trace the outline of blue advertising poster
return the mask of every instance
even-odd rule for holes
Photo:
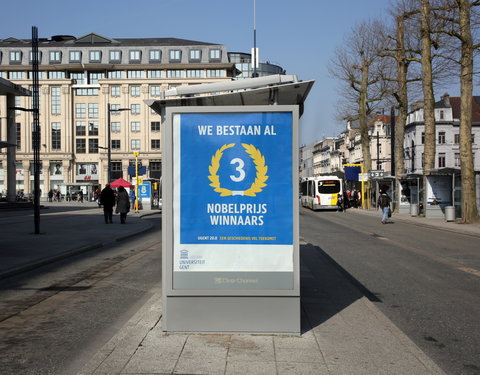
[[[293,244],[292,187],[292,113],[265,112],[267,113],[204,113],[182,114],[178,131],[180,148],[179,158],[180,196],[180,244],[250,244],[289,245]]]
[[[149,181],[144,181],[143,184],[138,186],[138,190],[139,198],[150,198],[151,184],[151,182]]]

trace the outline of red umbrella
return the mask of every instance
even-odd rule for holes
[[[120,178],[114,181],[115,182],[110,183],[110,186],[113,188],[117,188],[121,186],[130,188],[134,186],[133,185],[127,181],[122,178]]]

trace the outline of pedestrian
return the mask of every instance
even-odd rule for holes
[[[135,208],[136,210],[135,203],[136,199],[135,192],[133,188],[131,188],[130,192],[131,206]]]
[[[105,188],[101,191],[100,196],[100,202],[103,206],[104,215],[105,223],[108,224],[112,224],[113,222],[112,218],[113,212],[113,207],[115,204],[115,194],[113,190],[111,188],[109,184],[106,184]]]
[[[54,193],[52,189],[50,189],[48,193],[48,201],[51,202],[52,202],[52,198],[54,197]]]
[[[120,213],[120,218],[121,224],[125,224],[126,222],[127,213],[129,212],[130,208],[130,203],[129,196],[124,187],[120,186],[118,189],[118,191],[116,199],[116,213]]]
[[[343,198],[342,194],[339,193],[337,196],[337,211],[343,212],[344,210],[343,202]]]
[[[83,191],[81,189],[78,194],[79,196],[79,200],[82,204],[83,203],[84,195]]]
[[[355,190],[353,190],[351,197],[353,202],[353,204],[352,202],[354,208],[358,208],[358,192],[355,188]]]
[[[385,191],[381,190],[377,201],[377,210],[380,208],[382,211],[382,215],[381,220],[382,224],[386,224],[388,219],[390,207],[390,199],[388,195],[387,195]]]

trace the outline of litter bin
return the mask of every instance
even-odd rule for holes
[[[418,216],[418,205],[416,204],[411,204],[410,207],[410,215],[413,216]]]
[[[455,221],[455,206],[446,206],[445,209],[445,219],[447,222],[450,221]]]

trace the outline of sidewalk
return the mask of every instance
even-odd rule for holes
[[[448,231],[465,234],[477,237],[480,237],[480,221],[470,224],[463,224],[458,221],[447,222],[444,218],[426,218],[422,216],[412,216],[406,213],[393,213],[392,217],[388,220],[395,222],[396,221],[412,224],[418,226],[422,226],[440,229],[443,231]],[[369,210],[349,208],[347,212],[353,212],[355,213],[373,216],[378,216],[379,220],[381,215],[380,212],[373,208]]]
[[[103,348],[86,364],[80,373],[86,374],[281,374],[445,374],[408,338],[345,276],[328,256],[313,245],[301,245],[301,288],[302,336],[231,334],[165,334],[162,329],[161,287],[155,288],[153,296]],[[0,278],[60,258],[108,244],[150,229],[150,225],[139,217],[153,212],[142,210],[140,214],[130,213],[126,225],[120,225],[117,214],[114,225],[104,225],[102,211],[92,203],[76,204],[49,203],[41,212],[41,235],[34,235],[33,213],[0,212],[0,228],[2,243],[0,250]],[[443,225],[426,219],[404,217],[405,220],[425,220],[425,225]],[[377,212],[357,210],[363,214],[376,216]],[[445,223],[454,228],[461,226],[453,223]]]
[[[83,252],[98,248],[148,230],[153,226],[146,221],[140,217],[156,211],[142,210],[137,213],[129,212],[126,225],[119,225],[119,215],[114,215],[114,225],[105,225],[103,215],[103,209],[93,202],[80,203],[76,202],[42,202],[43,207],[40,211],[40,234],[34,234],[35,230],[33,209],[0,210],[0,279],[19,273]]]

